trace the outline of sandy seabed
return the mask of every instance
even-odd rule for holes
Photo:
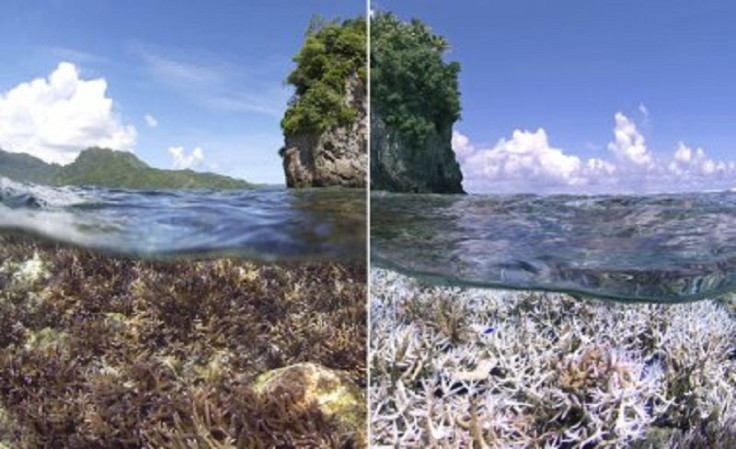
[[[545,292],[455,288],[430,285],[392,271],[375,268],[371,270],[370,312],[371,323],[369,403],[372,447],[565,448],[736,448],[736,300],[734,295],[684,304],[658,304],[618,303]]]
[[[366,264],[317,263],[259,264],[236,259],[151,261],[101,254],[25,237],[0,235],[0,448],[115,448],[353,447],[360,446],[365,437]],[[303,387],[311,382],[298,376],[310,372],[322,375],[320,387],[331,394],[319,404]],[[297,365],[301,369],[289,372],[289,381],[273,387],[273,369]]]

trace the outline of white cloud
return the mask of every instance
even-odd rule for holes
[[[644,137],[637,129],[636,124],[621,113],[615,114],[614,141],[607,146],[615,155],[613,162],[597,158],[583,159],[551,145],[545,130],[540,128],[535,132],[515,130],[510,139],[501,139],[491,148],[478,148],[472,144],[469,138],[457,131],[453,131],[452,146],[463,172],[465,189],[471,192],[525,192],[530,193],[553,192],[583,193],[610,192],[672,191],[729,188],[736,172],[736,162],[713,161],[702,148],[692,148],[680,142],[675,152],[668,156],[658,158],[647,148]]]
[[[157,119],[153,116],[149,114],[144,115],[144,119],[148,127],[153,128],[157,127],[158,123]]]
[[[183,147],[179,146],[175,147],[169,147],[168,150],[174,160],[172,165],[174,169],[193,169],[204,160],[204,155],[201,147],[196,147],[190,154],[186,154],[186,153]]]
[[[589,184],[597,176],[603,174],[611,175],[616,168],[610,163],[597,159],[582,160],[577,156],[566,154],[563,150],[550,146],[546,131],[540,128],[535,132],[515,130],[510,140],[500,139],[493,148],[477,149],[469,143],[469,139],[457,131],[453,132],[453,148],[463,169],[466,188],[474,190],[490,182],[503,184],[506,190],[517,190],[523,186],[535,185],[540,186],[576,186]]]
[[[674,154],[673,160],[668,165],[668,169],[673,173],[679,175],[713,175],[719,173],[725,173],[733,170],[734,163],[728,164],[724,162],[716,162],[709,158],[702,148],[693,149],[687,146],[683,142],[679,142],[678,147]]]
[[[648,166],[652,163],[652,159],[649,153],[643,136],[638,130],[635,123],[623,114],[619,112],[615,114],[615,130],[614,128],[615,141],[608,144],[608,149],[614,153],[619,160],[639,166],[644,167]]]
[[[470,155],[475,152],[475,148],[471,145],[468,137],[464,135],[457,131],[453,130],[452,138],[451,143],[452,148],[456,155],[456,159],[460,162],[464,161]]]
[[[63,62],[46,78],[39,78],[23,83],[0,95],[0,148],[13,152],[24,152],[40,158],[47,162],[66,164],[72,162],[82,149],[92,146],[100,146],[119,150],[132,151],[137,138],[135,127],[122,124],[113,111],[113,100],[106,96],[107,82],[102,78],[83,80],[74,64]]]
[[[640,103],[638,107],[639,112],[643,115],[645,122],[648,120],[650,113],[649,115],[649,111],[647,107],[644,103]]]

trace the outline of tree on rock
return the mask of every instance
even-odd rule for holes
[[[443,55],[449,48],[448,40],[436,34],[426,25],[417,19],[405,23],[391,13],[379,12],[371,18],[371,188],[399,191],[454,193],[462,193],[462,176],[451,147],[452,126],[460,117],[460,97],[458,81],[460,66],[457,62],[444,62]]]
[[[327,21],[318,17],[313,19],[307,30],[304,44],[293,60],[297,65],[286,80],[295,90],[281,123],[285,138],[285,146],[280,150],[289,187],[340,185],[357,187],[365,185],[367,158],[366,144],[367,140],[366,119],[367,49],[366,19],[360,18],[343,21]]]

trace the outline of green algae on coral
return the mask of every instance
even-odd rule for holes
[[[46,327],[37,332],[30,332],[26,340],[24,347],[25,351],[43,351],[54,350],[58,351],[62,350],[68,341],[69,335],[63,331],[49,327]]]

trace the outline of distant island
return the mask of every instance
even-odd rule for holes
[[[152,168],[131,153],[102,148],[94,147],[82,151],[74,162],[68,165],[49,164],[40,159],[24,153],[13,153],[0,150],[0,175],[18,181],[58,186],[63,185],[90,185],[113,188],[148,189],[242,189],[258,187],[246,181],[212,173],[202,173],[189,170],[168,170]]]

